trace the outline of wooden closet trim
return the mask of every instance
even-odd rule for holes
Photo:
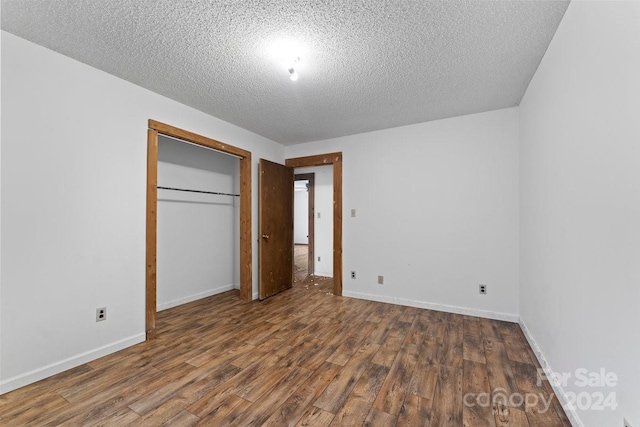
[[[286,159],[285,164],[290,167],[296,168],[329,165],[333,165],[333,291],[334,295],[342,296],[342,195],[342,152],[336,152],[317,155]]]
[[[252,265],[251,174],[251,152],[169,125],[150,119],[148,123],[147,182],[146,233],[146,336],[148,340],[156,338],[156,308],[157,238],[157,190],[158,138],[160,134],[190,142],[205,147],[236,156],[240,158],[240,299],[246,302],[252,301]]]

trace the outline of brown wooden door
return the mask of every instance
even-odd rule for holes
[[[292,287],[293,275],[293,214],[294,172],[292,168],[262,159],[260,159],[259,165],[259,299],[261,300]]]

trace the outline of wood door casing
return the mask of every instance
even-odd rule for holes
[[[259,299],[261,300],[292,287],[293,279],[293,219],[294,175],[293,168],[269,161],[261,158],[259,164]]]
[[[296,168],[329,165],[333,165],[333,285],[333,291],[334,295],[342,296],[343,265],[342,264],[342,152],[333,152],[324,154],[293,158],[286,159],[285,164],[291,167]]]
[[[147,190],[146,241],[146,274],[145,287],[146,293],[145,310],[146,336],[147,340],[154,339],[156,334],[156,308],[157,299],[156,295],[157,247],[157,187],[158,135],[164,135],[235,156],[240,157],[240,298],[246,302],[252,301],[252,202],[252,182],[251,178],[252,162],[251,152],[195,133],[150,119],[148,123]]]

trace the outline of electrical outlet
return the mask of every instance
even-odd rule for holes
[[[321,213],[319,212],[317,212],[317,218],[320,219],[321,217]]]
[[[356,217],[356,209],[351,209],[351,217]]]
[[[378,278],[378,283],[379,285],[383,285],[384,283],[384,277],[379,275]]]
[[[625,418],[624,417],[623,423],[623,427],[633,427],[629,421]]]
[[[479,293],[485,295],[483,294],[487,294],[487,285],[485,284],[480,284],[479,287]]]
[[[319,255],[317,258],[318,263],[319,262],[321,262],[321,258]]]
[[[106,307],[102,307],[104,308],[100,308],[96,309],[96,322],[98,322],[106,320],[106,317],[107,311]]]
[[[356,279],[356,271],[351,271],[351,279]]]

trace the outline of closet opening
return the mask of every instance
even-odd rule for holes
[[[147,194],[147,267],[146,290],[146,327],[147,339],[153,339],[156,333],[155,312],[236,288],[240,290],[240,298],[245,301],[251,301],[251,154],[244,150],[177,128],[150,120],[148,135]]]
[[[158,143],[157,252],[157,312],[239,287],[239,159],[234,156],[160,134]]]

